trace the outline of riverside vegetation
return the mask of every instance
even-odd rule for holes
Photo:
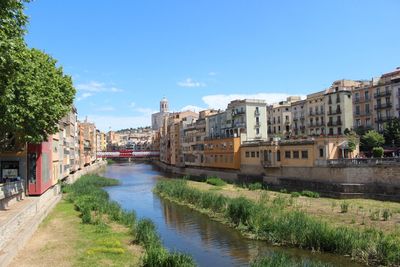
[[[338,226],[308,214],[299,208],[294,207],[294,197],[286,197],[279,195],[271,200],[267,191],[261,192],[261,196],[258,201],[252,201],[242,196],[236,197],[227,197],[220,192],[200,190],[189,186],[187,180],[164,180],[157,183],[154,191],[162,196],[181,203],[186,204],[238,229],[252,238],[266,240],[272,243],[308,249],[315,251],[328,252],[350,256],[354,259],[370,265],[400,266],[400,232],[396,230],[384,232],[379,229],[370,228],[360,229],[343,225]],[[312,194],[305,193],[313,197],[318,197]]]
[[[101,177],[94,175],[87,175],[82,177],[73,184],[64,186],[63,191],[66,195],[66,200],[74,205],[81,214],[81,219],[83,224],[95,225],[98,233],[110,231],[107,221],[111,221],[129,228],[131,236],[134,242],[140,245],[144,248],[144,256],[141,265],[144,266],[169,266],[167,267],[181,266],[185,267],[196,266],[193,260],[190,256],[176,252],[169,252],[163,246],[160,237],[156,231],[156,228],[152,221],[148,219],[137,220],[135,212],[123,210],[119,204],[113,201],[110,201],[108,193],[101,187],[117,185],[118,180]],[[88,255],[110,255],[109,259],[112,260],[115,255],[123,255],[124,251],[119,242],[109,241],[104,241],[98,246],[87,251]]]

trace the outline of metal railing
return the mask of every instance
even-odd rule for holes
[[[330,166],[370,166],[383,165],[387,165],[400,164],[400,158],[365,158],[367,159],[359,158],[354,158],[352,159],[336,159],[326,160],[327,165]]]

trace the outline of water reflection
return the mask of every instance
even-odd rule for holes
[[[107,177],[116,178],[122,182],[119,186],[107,188],[111,198],[121,204],[123,208],[130,210],[134,209],[139,217],[151,218],[156,225],[165,246],[169,249],[188,253],[194,257],[199,266],[248,266],[250,261],[258,255],[264,255],[276,251],[284,251],[295,257],[316,259],[337,266],[359,266],[345,258],[327,254],[313,254],[307,251],[297,249],[273,247],[262,241],[249,240],[245,238],[237,231],[215,221],[210,220],[207,216],[183,206],[178,205],[170,201],[161,199],[151,191],[158,179],[165,175],[151,165],[135,163],[109,165],[103,174]]]

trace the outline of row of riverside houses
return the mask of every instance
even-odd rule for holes
[[[350,130],[360,127],[370,128],[382,131],[384,122],[393,117],[399,117],[400,91],[400,68],[368,81],[339,80],[334,82],[328,89],[308,95],[305,100],[295,96],[289,97],[284,101],[269,106],[264,100],[237,100],[230,102],[225,110],[205,110],[198,113],[188,111],[171,113],[166,110],[168,103],[164,97],[160,104],[160,112],[153,115],[153,129],[158,130],[158,135],[160,150],[160,161],[170,165],[182,167],[188,166],[238,170],[259,165],[266,167],[291,166],[314,166],[328,160],[344,158],[353,158],[359,156],[359,149],[358,144],[353,151],[349,149],[349,141],[345,133]]]
[[[105,134],[96,129],[95,124],[88,122],[87,119],[83,122],[77,121],[77,110],[74,108],[63,118],[59,121],[59,132],[48,137],[46,141],[39,144],[16,144],[15,142],[5,151],[0,152],[0,201],[3,206],[14,195],[40,195],[59,182],[67,179],[70,175],[91,165],[97,161],[96,156],[97,149],[101,150],[105,150],[106,145],[105,138]]]

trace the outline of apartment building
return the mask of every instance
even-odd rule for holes
[[[400,68],[395,69],[397,70],[387,73],[383,74],[379,79],[373,80],[372,85],[372,89],[374,93],[374,97],[373,101],[374,107],[374,127],[376,131],[382,132],[384,128],[384,123],[395,117],[399,117],[399,113],[400,81]]]
[[[181,122],[185,122],[185,124],[190,124],[194,122],[198,118],[199,114],[192,111],[185,111],[179,112],[170,113],[170,115],[164,119],[163,125],[161,129],[160,148],[160,160],[165,163],[172,165],[179,166],[183,166],[184,164],[181,145],[181,133],[182,135],[181,126]]]
[[[342,135],[346,129],[350,131],[353,127],[353,113],[352,94],[352,90],[360,85],[360,82],[356,81],[348,80],[340,80],[334,82],[330,88],[326,90],[325,96],[324,98],[326,110],[326,123],[327,127],[326,134],[331,135]]]
[[[291,137],[303,137],[307,135],[306,129],[307,117],[308,119],[307,112],[307,101],[305,100],[298,100],[300,101],[293,102],[291,105],[291,115],[292,119],[291,126],[292,126]]]
[[[292,116],[291,107],[292,103],[302,99],[298,96],[291,96],[286,99],[286,101],[282,101],[268,106],[267,109],[267,114],[268,134],[272,136],[276,136],[280,137],[289,138],[291,133],[292,128],[291,123],[292,125]]]
[[[224,125],[224,121],[222,121],[221,129],[223,136],[228,137],[240,137],[241,142],[250,142],[258,140],[267,140],[267,130],[266,123],[267,119],[266,110],[266,102],[263,100],[246,99],[244,100],[234,100],[229,103],[225,112],[226,120]]]
[[[324,100],[326,91],[321,91],[311,94],[307,95],[306,101],[307,107],[307,125],[306,123],[307,131],[307,135],[317,135],[326,134],[325,129],[326,125],[325,122],[325,102]]]
[[[195,122],[191,123],[185,123],[181,122],[181,128],[182,132],[181,134],[182,138],[181,142],[182,146],[183,161],[185,166],[204,166],[205,161],[204,150],[204,143],[207,136],[209,125],[209,117],[219,112],[216,110],[205,110],[199,112],[199,118]]]
[[[367,129],[374,127],[373,116],[374,111],[373,104],[373,90],[371,86],[373,82],[371,81],[363,81],[359,87],[354,88],[352,92],[353,108],[353,116],[354,128],[363,127]]]
[[[95,162],[96,160],[97,144],[97,140],[96,127],[94,123],[91,123],[86,120],[84,122],[80,122],[78,123],[79,127],[80,159],[80,166],[86,166],[91,164]]]
[[[264,142],[249,144],[243,144],[241,147],[241,170],[252,173],[252,169],[258,171],[261,169],[268,170],[269,168],[292,167],[313,167],[323,164],[327,160],[343,158],[353,158],[360,153],[358,145],[354,151],[350,152],[347,138],[343,136],[334,136],[332,137],[316,137],[300,140],[284,140]]]

